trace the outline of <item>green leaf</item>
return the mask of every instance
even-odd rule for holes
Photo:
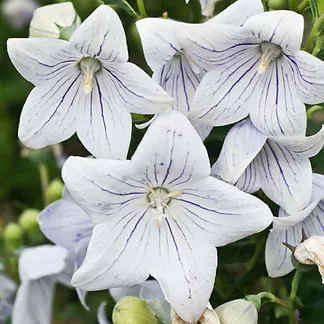
[[[103,0],[104,3],[108,5],[115,5],[120,8],[122,9],[130,15],[134,17],[138,17],[137,13],[135,11],[126,0]]]
[[[316,19],[319,17],[319,12],[318,5],[316,0],[309,0],[310,7],[313,18]]]

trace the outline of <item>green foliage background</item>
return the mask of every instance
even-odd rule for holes
[[[32,151],[24,149],[17,139],[17,130],[20,113],[25,100],[33,86],[20,76],[11,63],[6,53],[6,39],[13,37],[28,37],[28,26],[18,31],[12,28],[6,18],[1,16],[0,25],[0,235],[8,222],[17,222],[21,212],[27,208],[44,209],[39,168],[40,164],[45,165],[50,179],[60,178],[60,173],[51,150]],[[268,290],[285,299],[289,293],[292,274],[279,279],[268,279],[264,263],[264,246],[268,230],[254,236],[219,249],[219,264],[216,283],[211,302],[215,307],[224,302],[250,294]],[[55,323],[96,323],[96,308],[103,299],[108,302],[107,312],[110,317],[114,304],[108,292],[89,293],[88,299],[91,309],[89,313],[82,308],[74,291],[58,286],[56,292],[54,311]],[[300,306],[300,323],[311,324],[324,324],[324,287],[317,272],[313,271],[303,277],[299,292],[303,306]],[[187,6],[184,0],[146,0],[145,5],[148,16],[160,18],[165,11],[169,17],[181,21],[195,23],[203,21],[199,0],[191,0]],[[134,23],[136,19],[123,10],[115,7],[124,25],[129,48],[130,61],[138,65],[150,74],[151,72],[144,59],[140,40]],[[226,134],[230,127],[215,128],[205,143],[210,154],[211,164],[217,159]],[[0,245],[0,263],[11,276],[17,280],[17,255],[6,247],[1,236]],[[285,310],[269,304],[262,307],[259,323],[286,323]],[[102,2],[98,0],[73,0],[76,10],[83,20]],[[86,156],[87,153],[75,136],[63,144],[64,154]],[[22,245],[31,246],[46,243],[46,240],[39,230],[32,236],[25,234]],[[319,110],[309,122],[308,132],[313,135],[324,122],[324,114]],[[314,171],[324,173],[324,150],[312,160]],[[133,153],[144,132],[134,128],[130,154]],[[221,0],[216,4],[215,13],[219,12],[235,1]],[[276,216],[278,208],[260,192],[256,194],[268,203]],[[310,30],[312,22],[310,10],[305,13],[306,31]],[[269,4],[274,7],[279,3],[282,8],[286,7],[285,1],[270,0]],[[318,0],[319,13],[324,13],[324,0]],[[130,0],[129,4],[137,11],[136,0]],[[143,116],[133,116],[134,122],[143,121]],[[39,3],[44,6],[54,2],[44,0]]]

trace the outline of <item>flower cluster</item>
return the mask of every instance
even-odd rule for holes
[[[38,217],[41,230],[58,247],[40,247],[38,252],[24,250],[20,262],[22,284],[19,289],[15,306],[27,311],[36,300],[26,300],[26,294],[48,300],[47,307],[34,321],[49,324],[50,298],[55,280],[60,282],[68,254],[70,277],[84,307],[86,291],[112,289],[142,284],[151,276],[156,279],[168,304],[158,303],[158,309],[147,302],[152,312],[166,322],[172,319],[174,323],[234,323],[226,304],[215,310],[210,309],[209,300],[214,286],[217,264],[217,248],[259,232],[274,223],[266,245],[266,265],[270,276],[283,276],[293,269],[289,251],[282,243],[299,244],[303,228],[308,236],[324,234],[324,177],[313,173],[309,159],[322,149],[324,142],[324,128],[314,135],[306,137],[306,105],[324,102],[324,62],[300,49],[303,35],[303,17],[295,12],[283,10],[264,12],[261,0],[239,0],[218,15],[202,24],[190,24],[162,18],[145,18],[136,22],[141,39],[146,60],[153,72],[152,78],[129,61],[125,34],[118,16],[110,6],[101,5],[82,23],[70,4],[57,5],[38,9],[31,24],[31,39],[8,39],[8,52],[12,62],[21,75],[35,86],[29,95],[21,113],[18,135],[22,143],[31,148],[38,149],[67,140],[75,133],[93,158],[69,157],[63,166],[62,175],[66,188],[62,199],[48,206]],[[203,141],[214,127],[236,123],[227,135],[218,159],[212,167]],[[154,115],[145,134],[132,157],[127,159],[131,137],[132,123],[131,113]],[[279,217],[274,218],[268,206],[252,194],[260,189],[280,207]],[[252,314],[250,323],[256,323],[257,311],[251,302],[241,300],[231,302]],[[214,1],[202,1],[205,16],[212,16]],[[42,297],[29,290],[39,288],[40,282],[48,297]],[[97,316],[107,323],[102,305]],[[44,255],[50,260],[41,259],[41,249],[48,250]],[[34,264],[35,256],[46,268]],[[14,316],[13,323],[23,323]],[[26,263],[31,258],[32,270]],[[29,316],[21,311],[19,316]]]

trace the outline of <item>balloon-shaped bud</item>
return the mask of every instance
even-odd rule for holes
[[[6,247],[9,250],[14,250],[21,246],[21,242],[22,244],[23,231],[21,227],[17,224],[12,222],[13,223],[8,223],[5,227],[3,232],[3,236]]]
[[[26,232],[33,231],[33,230],[38,228],[38,224],[37,219],[39,212],[39,210],[35,209],[26,209],[19,217],[19,221],[18,219],[19,224]]]
[[[49,185],[47,189],[47,195],[49,202],[53,202],[61,198],[64,186],[63,182],[62,181],[58,179],[54,179]]]

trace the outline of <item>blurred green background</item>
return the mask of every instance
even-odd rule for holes
[[[44,199],[44,190],[54,179],[60,179],[60,171],[56,157],[58,147],[32,151],[22,146],[17,139],[17,131],[20,112],[32,86],[20,76],[9,60],[6,49],[7,38],[18,37],[28,37],[28,22],[21,30],[13,27],[10,20],[1,11],[0,30],[0,239],[0,266],[8,272],[17,281],[17,256],[12,249],[4,244],[3,231],[8,223],[17,222],[22,212],[30,208],[40,210],[46,205],[48,199]],[[219,266],[215,289],[212,298],[212,305],[216,306],[231,299],[241,298],[246,294],[256,293],[269,289],[283,298],[290,290],[291,275],[275,280],[268,280],[265,268],[263,252],[267,231],[219,249]],[[58,286],[54,304],[55,323],[96,323],[97,307],[102,300],[108,300],[107,313],[110,317],[114,303],[107,292],[89,293],[88,300],[91,311],[85,311],[80,304],[74,291]],[[321,283],[318,273],[314,271],[303,278],[300,289],[300,293],[304,306],[301,311],[301,323],[310,324],[324,324],[324,287]],[[206,20],[201,15],[200,0],[191,0],[187,6],[184,0],[145,0],[147,16],[160,17],[166,12],[170,18],[186,22],[196,23]],[[126,32],[131,62],[135,63],[150,74],[151,72],[145,62],[139,37],[135,25],[135,18],[130,16],[124,11],[117,8]],[[205,142],[209,152],[212,163],[216,160],[229,127],[220,127],[215,129]],[[260,315],[260,323],[286,323],[286,317],[280,318],[280,314],[285,314],[282,309],[276,308],[270,305],[264,307]],[[102,2],[98,0],[73,0],[77,12],[83,20]],[[62,144],[63,155],[89,155],[75,136]],[[21,244],[24,246],[32,246],[45,243],[46,240],[37,227],[32,234],[25,232]],[[324,121],[323,111],[316,112],[309,122],[308,133],[312,134],[318,130]],[[315,172],[324,173],[323,151],[312,160]],[[130,152],[131,156],[145,131],[134,129]],[[235,1],[221,0],[216,3],[215,13],[219,12]],[[287,7],[286,2],[281,0],[270,0],[270,6],[277,9]],[[307,30],[311,27],[312,18],[309,9],[305,15]],[[264,195],[260,197],[268,202],[275,214],[278,209]],[[324,11],[324,0],[318,0],[319,10]],[[38,5],[54,4],[54,1],[39,1]],[[136,0],[129,0],[130,5],[137,11]],[[133,116],[134,123],[142,121],[144,117]],[[256,261],[250,262],[253,255],[257,255]]]

